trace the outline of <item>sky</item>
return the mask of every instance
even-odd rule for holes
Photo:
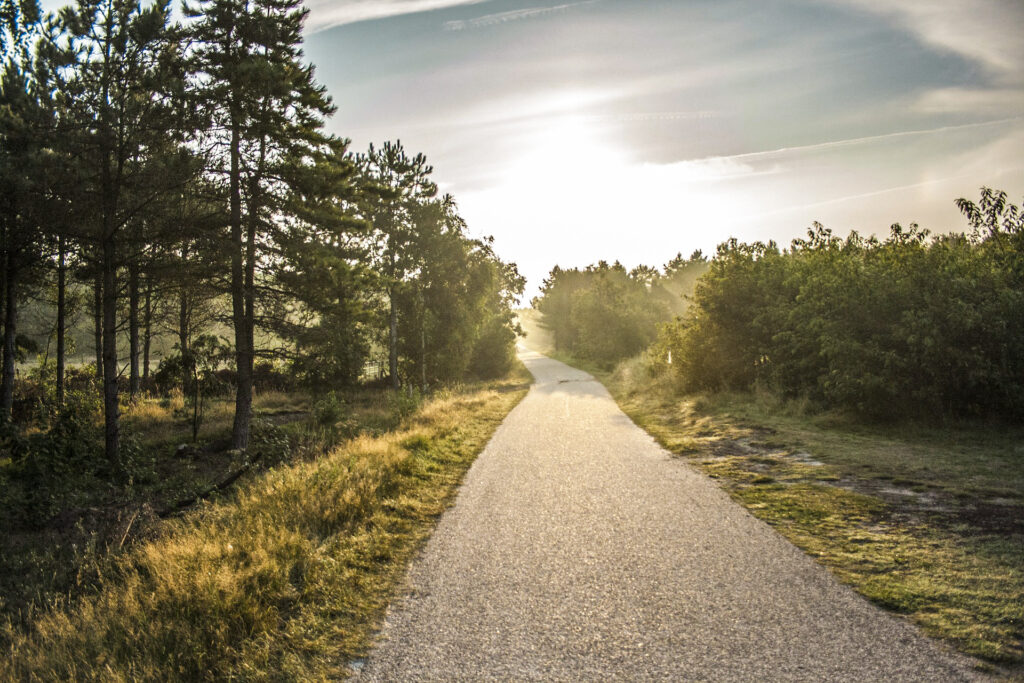
[[[892,223],[916,223],[937,233],[966,228],[953,202],[958,197],[976,198],[982,185],[1006,190],[1017,204],[1024,198],[1024,2],[1017,0],[332,0],[308,0],[305,53],[339,109],[327,127],[361,152],[371,142],[400,139],[408,151],[426,153],[442,191],[453,194],[473,236],[493,235],[499,256],[517,263],[528,279],[527,301],[553,266],[584,266],[600,259],[657,265],[699,249],[710,255],[724,239],[775,240],[785,246],[817,220],[844,237],[851,230],[884,236]]]
[[[561,0],[311,0],[305,51],[339,108],[328,127],[361,151],[371,142],[400,139],[408,150],[425,153],[443,191],[452,193],[475,236],[493,235],[499,255],[518,264],[533,295],[552,266],[583,266],[601,259],[656,265],[699,248],[709,255],[728,237],[789,243],[817,220],[843,236],[851,230],[884,236],[892,223],[917,223],[937,233],[966,227],[953,202],[958,197],[976,198],[982,185],[1005,189],[1018,204],[1024,194],[1024,3],[1013,0],[709,0]]]

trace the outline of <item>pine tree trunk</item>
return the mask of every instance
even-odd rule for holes
[[[146,280],[143,314],[143,353],[142,376],[142,387],[148,391],[150,376],[150,356],[152,336],[152,294],[153,286],[149,276]]]
[[[98,379],[102,382],[104,377],[103,372],[103,335],[102,312],[103,274],[101,269],[98,269],[94,278],[93,303],[94,325],[94,341],[96,370]]]
[[[139,311],[140,300],[139,293],[139,280],[138,267],[134,262],[129,264],[129,344],[130,366],[129,399],[133,402],[137,399],[140,389],[140,371],[139,364],[140,356]]]
[[[4,319],[6,311],[6,299],[7,267],[8,251],[3,249],[0,253],[0,320]],[[0,243],[7,243],[6,230],[0,225]],[[0,328],[0,356],[2,356],[2,350],[4,339],[3,330]],[[0,359],[1,364],[3,359]]]
[[[102,338],[103,369],[104,423],[105,455],[113,471],[119,473],[121,469],[119,453],[119,411],[116,322],[117,297],[116,280],[116,259],[114,239],[109,224],[111,218],[105,217],[103,252],[103,281],[102,304],[103,325]]]
[[[0,422],[10,422],[12,418],[13,400],[13,394],[15,375],[17,321],[17,294],[18,278],[17,269],[12,261],[11,255],[8,253],[5,266],[3,355],[2,364],[2,377],[0,377]]]
[[[390,308],[389,313],[389,372],[391,385],[394,390],[399,390],[400,384],[398,373],[398,313],[396,303],[395,284],[393,280],[388,291]],[[394,251],[389,243],[388,260],[390,269],[388,274],[390,278],[395,278],[396,260]]]
[[[117,200],[112,176],[111,153],[107,150],[102,161],[100,190],[102,204],[101,241],[101,266],[102,288],[101,304],[102,314],[102,356],[104,415],[104,431],[105,455],[112,473],[122,475],[119,447],[120,432],[119,422],[118,367],[116,318],[117,304],[116,215]]]
[[[58,236],[57,299],[57,322],[56,377],[55,381],[56,398],[58,410],[63,409],[65,398],[65,378],[66,346],[65,339],[66,317],[66,244],[64,236]]]
[[[190,360],[189,303],[187,286],[183,284],[179,290],[178,331],[178,343],[182,364],[181,387],[184,395],[190,391],[192,372]]]
[[[398,351],[397,347],[398,319],[398,313],[395,301],[394,288],[389,291],[390,306],[389,323],[389,370],[392,388],[396,390],[400,388],[400,384],[398,374]]]
[[[238,122],[232,125],[230,148],[230,200],[232,316],[234,328],[237,382],[236,389],[235,412],[232,433],[232,448],[242,450],[247,448],[250,429],[252,398],[252,350],[249,345],[250,335],[246,313],[245,273],[243,266],[243,246],[241,208],[240,137]]]

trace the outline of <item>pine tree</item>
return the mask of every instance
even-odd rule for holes
[[[192,170],[189,155],[176,150],[164,154],[162,144],[173,124],[168,97],[182,76],[175,54],[173,37],[168,24],[169,6],[166,0],[143,9],[138,0],[80,0],[76,6],[64,8],[59,15],[60,32],[41,46],[52,64],[63,109],[60,134],[81,175],[75,202],[74,224],[83,228],[78,236],[84,255],[94,263],[101,333],[105,452],[112,469],[121,470],[117,334],[118,296],[122,286],[123,268],[138,248],[128,227],[144,218],[145,210],[166,193],[179,187]]]
[[[312,66],[302,64],[301,29],[307,13],[299,0],[201,0],[185,7],[188,14],[198,20],[192,29],[196,70],[201,73],[197,94],[215,126],[210,133],[220,145],[216,171],[226,188],[228,211],[227,253],[230,257],[230,286],[237,380],[232,446],[243,450],[248,446],[253,394],[254,332],[257,315],[257,268],[265,250],[275,237],[275,224],[287,192],[287,166],[305,155],[302,150],[323,145],[322,120],[334,110],[324,88],[315,82]]]
[[[363,212],[374,228],[373,240],[374,262],[384,287],[388,306],[388,325],[387,344],[389,351],[389,374],[392,388],[398,389],[400,385],[399,368],[399,311],[398,298],[402,296],[407,276],[415,269],[414,262],[415,258],[411,249],[415,234],[413,215],[419,205],[436,194],[437,188],[429,177],[433,170],[421,153],[409,158],[399,140],[394,143],[387,142],[379,149],[371,145],[367,154],[357,158],[366,183],[371,189],[366,195],[367,201]]]

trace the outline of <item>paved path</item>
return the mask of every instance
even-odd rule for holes
[[[526,351],[520,355],[537,380],[527,397],[508,417],[469,472],[454,507],[445,514],[422,556],[411,566],[405,594],[390,609],[380,642],[358,677],[367,680],[768,680],[935,681],[966,680],[971,671],[901,620],[884,613],[838,583],[826,571],[731,500],[714,483],[664,451],[621,412],[603,387],[587,374],[540,355]]]

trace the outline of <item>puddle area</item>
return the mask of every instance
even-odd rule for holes
[[[824,465],[824,463],[815,459],[808,453],[800,451],[792,453],[788,456],[792,459],[802,464],[815,467],[819,467]]]

